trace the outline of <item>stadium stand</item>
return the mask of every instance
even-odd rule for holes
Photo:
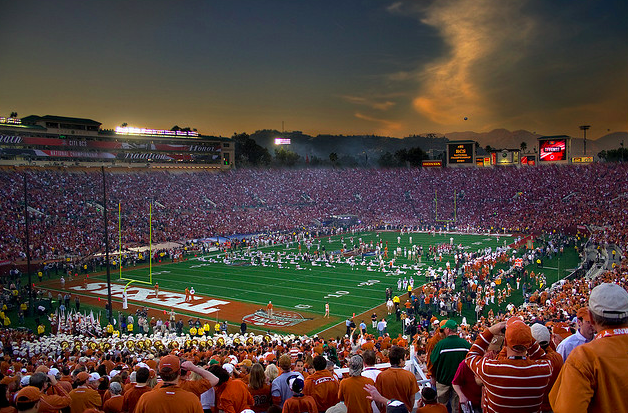
[[[432,201],[436,190],[443,199],[442,216],[453,216],[453,189],[463,193],[457,201],[457,230],[472,232],[503,230],[518,233],[549,233],[554,246],[569,241],[568,235],[584,227],[591,234],[582,259],[592,271],[559,282],[546,291],[533,293],[525,304],[504,314],[486,314],[475,323],[455,327],[459,337],[474,344],[466,363],[473,369],[480,363],[514,356],[503,342],[489,340],[500,332],[489,329],[511,317],[520,317],[506,328],[506,338],[514,330],[527,338],[525,325],[542,324],[550,335],[544,351],[530,341],[525,344],[535,358],[545,360],[565,338],[575,333],[580,313],[590,304],[594,313],[598,301],[588,302],[594,287],[611,282],[628,290],[628,262],[624,254],[628,246],[628,209],[624,208],[628,176],[628,165],[596,164],[582,167],[434,170],[239,170],[226,173],[107,172],[111,211],[121,201],[126,225],[123,242],[128,246],[145,244],[147,198],[160,205],[154,215],[154,242],[185,241],[209,236],[289,230],[308,226],[328,215],[355,214],[365,226],[428,228],[434,225]],[[0,331],[4,361],[0,362],[1,383],[10,392],[2,408],[31,395],[22,389],[37,382],[37,372],[51,375],[42,392],[72,399],[71,388],[93,387],[101,396],[99,407],[118,394],[112,383],[120,383],[122,397],[142,384],[138,378],[148,369],[147,387],[154,388],[171,381],[159,360],[173,364],[171,354],[212,371],[212,377],[194,373],[193,368],[180,370],[179,388],[197,391],[198,407],[210,411],[272,411],[271,387],[278,373],[272,366],[285,354],[291,356],[292,370],[305,377],[314,373],[313,362],[315,355],[325,355],[330,362],[330,381],[348,378],[351,356],[374,350],[378,369],[403,369],[411,371],[422,386],[431,378],[430,351],[441,337],[439,316],[422,320],[414,334],[376,337],[365,335],[331,337],[222,333],[200,339],[178,334],[176,330],[151,328],[141,335],[120,335],[107,328],[89,327],[94,321],[75,315],[60,333],[47,336],[10,328]],[[102,251],[101,174],[88,170],[22,169],[0,171],[0,259],[12,262],[22,258],[23,180],[28,182],[33,260],[51,260],[72,256],[88,257]],[[498,402],[512,397],[525,398],[523,392],[489,397],[471,408],[487,411],[560,411],[547,396],[559,374],[552,374],[551,379],[535,386],[543,386],[533,403],[503,407]],[[397,408],[393,382],[375,379],[374,397],[382,410]],[[389,356],[394,346],[403,348],[409,361],[391,368]],[[14,289],[26,293],[14,272],[3,279],[11,301]],[[422,287],[424,292],[447,295],[451,292],[441,280]],[[253,380],[261,368],[266,370],[265,380]],[[424,404],[429,397],[415,394],[416,401]],[[623,314],[627,309],[620,300],[616,311]],[[299,398],[299,383],[289,383]],[[470,279],[480,268],[468,267]],[[489,277],[479,285],[491,284]],[[482,347],[481,339],[492,345]],[[112,223],[111,233],[118,235]]]

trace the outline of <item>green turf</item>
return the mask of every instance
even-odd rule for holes
[[[325,301],[330,302],[331,314],[343,320],[353,314],[368,311],[384,302],[386,288],[390,287],[396,293],[398,276],[390,275],[377,271],[367,271],[357,264],[354,271],[348,264],[333,264],[336,268],[314,267],[305,263],[300,264],[306,270],[296,270],[294,264],[282,264],[285,268],[279,269],[275,263],[268,267],[256,266],[239,266],[199,261],[197,257],[190,257],[189,261],[161,265],[153,268],[153,283],[158,282],[161,289],[181,292],[187,287],[193,286],[197,294],[233,301],[241,301],[256,304],[262,308],[270,301],[278,308],[301,310],[323,315]],[[454,243],[469,247],[474,250],[497,246],[497,238],[484,235],[433,235],[418,233],[402,235],[401,244],[397,243],[398,232],[354,234],[354,244],[360,237],[366,242],[381,240],[389,246],[389,257],[392,257],[392,250],[398,246],[410,248],[409,237],[412,236],[414,244],[423,245],[425,253],[429,245],[449,243],[450,237],[454,237]],[[292,243],[287,249],[285,244],[261,248],[265,253],[278,252],[298,253],[298,244]],[[327,237],[320,240],[320,245],[329,252],[341,249],[340,236],[335,236],[330,244]],[[147,280],[148,269],[132,269],[123,272],[125,278]],[[410,268],[405,276],[413,275],[416,287],[425,282],[425,278],[416,276]],[[396,259],[396,265],[413,264],[412,260],[402,257]],[[443,261],[435,265],[444,267],[448,259],[453,265],[453,256],[444,256]],[[205,254],[205,258],[222,258],[222,253]],[[500,236],[499,244],[512,241],[511,237]],[[422,270],[433,264],[424,257]],[[344,243],[349,244],[351,235],[344,234]],[[312,251],[319,246],[316,240]],[[303,252],[306,247],[302,245]]]
[[[365,267],[356,265],[354,270],[347,264],[334,264],[334,269],[323,266],[314,267],[304,262],[299,263],[306,270],[296,270],[294,264],[284,263],[285,268],[279,269],[276,263],[270,263],[268,267],[257,266],[227,265],[222,262],[223,253],[204,254],[204,259],[215,258],[219,263],[209,263],[189,254],[184,262],[162,264],[153,266],[152,283],[158,282],[162,290],[182,292],[187,287],[193,286],[197,294],[226,300],[253,303],[264,309],[269,300],[273,302],[275,308],[306,312],[323,315],[325,302],[330,302],[331,314],[343,321],[354,313],[358,314],[369,311],[384,302],[386,288],[390,287],[394,294],[401,294],[397,289],[397,278],[405,276],[388,275],[379,271],[366,271]],[[320,247],[329,252],[341,250],[341,236],[348,245],[352,236],[356,244],[361,237],[365,243],[381,241],[388,243],[390,257],[397,246],[410,248],[409,237],[413,237],[413,244],[422,245],[426,254],[430,245],[449,243],[452,236],[456,245],[462,244],[468,252],[513,242],[513,237],[499,236],[499,242],[495,236],[480,235],[436,234],[413,233],[401,235],[401,243],[397,243],[398,232],[373,232],[332,237],[331,242],[326,238],[320,239]],[[545,263],[544,268],[539,271],[534,264],[527,269],[545,273],[549,286],[560,277],[556,268],[560,265],[561,278],[577,265],[578,257],[574,250],[567,250],[563,255]],[[288,247],[284,244],[260,248],[265,253],[298,253],[298,243],[293,243]],[[123,277],[148,281],[148,268],[124,269]],[[453,255],[444,255],[442,262],[435,263],[423,255],[421,273],[429,267],[445,266],[447,260],[453,265]],[[415,271],[408,269],[405,277],[414,276],[416,288],[426,282],[425,277],[414,275]],[[389,319],[389,332],[395,334],[401,330],[400,322],[395,322],[394,317]],[[521,292],[515,290],[509,300],[518,306],[524,301]],[[463,314],[469,322],[475,321],[475,312],[464,307]],[[412,265],[413,261],[402,256],[395,260],[396,265]],[[336,320],[310,333],[315,333],[335,324]],[[312,251],[318,248],[319,240],[315,240]],[[112,280],[117,279],[117,272],[112,272]],[[493,308],[497,312],[497,303],[485,309]],[[370,330],[370,319],[364,319]],[[93,278],[104,279],[104,274]],[[506,266],[502,264],[497,266],[497,270]],[[307,248],[302,244],[302,252]],[[216,316],[220,321],[220,312]],[[374,258],[368,257],[367,262]]]

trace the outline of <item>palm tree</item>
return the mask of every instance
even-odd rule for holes
[[[526,153],[525,152],[527,148],[527,143],[524,141],[522,141],[520,145],[521,151],[522,153]]]

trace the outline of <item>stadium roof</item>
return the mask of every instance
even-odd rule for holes
[[[22,123],[26,123],[31,124],[42,121],[49,122],[69,123],[78,124],[100,126],[102,123],[95,121],[91,119],[78,118],[66,117],[50,115],[40,116],[35,115],[31,115],[21,119]]]

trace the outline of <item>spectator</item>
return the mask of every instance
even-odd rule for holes
[[[541,359],[545,354],[533,338],[529,327],[517,317],[512,317],[506,322],[500,322],[485,330],[475,341],[466,358],[466,363],[470,368],[483,382],[485,389],[483,396],[483,410],[498,412],[538,412],[542,403],[544,395],[548,388],[552,372],[552,365],[550,361]],[[485,356],[486,349],[494,336],[502,333],[505,328],[506,358],[490,359]]]
[[[426,386],[421,392],[421,399],[419,402],[419,406],[416,413],[448,413],[447,407],[443,404],[437,402],[437,394],[436,390]]]
[[[272,392],[271,390],[273,404],[283,408],[284,403],[288,398],[292,397],[292,390],[288,382],[290,378],[297,377],[303,380],[302,374],[290,371],[291,365],[291,359],[289,355],[285,354],[278,359],[278,367],[282,370],[281,374],[272,381]]]
[[[314,398],[303,394],[304,381],[299,377],[292,377],[287,381],[290,388],[293,393],[292,397],[286,400],[282,409],[282,413],[317,413],[318,411]]]
[[[18,392],[15,399],[16,403],[17,411],[21,413],[36,413],[38,409],[41,402],[41,392],[36,388],[32,386],[27,386]]]
[[[121,413],[123,404],[122,390],[122,386],[117,382],[110,382],[109,389],[111,396],[103,405],[103,409],[104,413]]]
[[[41,372],[33,374],[30,378],[29,384],[34,387],[40,390],[42,394],[39,409],[43,412],[58,412],[69,406],[72,400],[69,394],[57,380],[55,376],[51,374],[47,375]],[[49,394],[49,389],[53,388],[53,394]]]
[[[254,399],[254,403],[250,408],[257,413],[265,412],[271,404],[272,400],[271,395],[271,387],[266,381],[263,367],[259,362],[252,365],[249,377],[248,389]]]
[[[349,362],[349,377],[343,379],[340,383],[338,395],[339,400],[344,402],[347,409],[347,413],[372,413],[371,402],[367,399],[368,393],[364,389],[365,385],[375,385],[374,381],[361,375],[363,368],[364,360],[359,354],[351,358]]]
[[[562,357],[565,362],[571,351],[578,346],[589,342],[593,339],[595,332],[591,324],[591,321],[588,314],[588,309],[585,307],[581,307],[578,311],[576,316],[578,329],[575,334],[572,335],[561,341],[556,350]]]
[[[383,371],[377,376],[376,385],[377,390],[384,398],[398,400],[404,403],[408,411],[412,411],[414,405],[415,395],[419,390],[416,378],[413,374],[402,368],[405,366],[406,350],[398,346],[393,346],[389,353],[389,358],[391,366],[389,369]],[[380,412],[384,406],[378,405]]]
[[[255,402],[245,383],[239,380],[234,380],[230,373],[225,368],[218,365],[214,365],[210,367],[210,372],[218,378],[218,383],[216,387],[216,392],[217,396],[216,405],[220,410],[226,413],[239,413],[254,406]],[[233,366],[229,364],[224,364],[230,366],[233,370]]]
[[[136,372],[136,383],[129,389],[124,392],[123,398],[122,411],[130,413],[134,413],[136,405],[140,397],[145,393],[152,389],[146,385],[150,374],[150,370],[146,367],[140,367]]]
[[[135,413],[168,413],[174,411],[182,413],[202,413],[203,411],[199,397],[185,390],[178,386],[181,366],[178,356],[168,355],[161,358],[159,362],[159,374],[163,381],[161,388],[147,392],[140,397],[135,409]]]
[[[464,359],[470,347],[469,343],[458,336],[458,326],[456,322],[450,319],[443,326],[445,337],[436,344],[432,352],[430,357],[433,367],[431,372],[436,381],[436,388],[438,395],[438,402],[444,404],[450,404],[452,413],[458,413],[460,400],[452,385],[452,381],[455,375],[459,365]]]
[[[75,383],[77,387],[68,394],[72,400],[70,404],[71,413],[83,413],[84,410],[91,408],[100,408],[102,405],[102,399],[99,393],[93,388],[94,383],[98,383],[98,380],[94,380],[94,377],[84,371],[77,374]]]
[[[546,327],[539,323],[534,323],[531,328],[531,333],[533,337],[544,351],[546,352],[546,358],[552,362],[552,376],[548,388],[551,389],[554,384],[563,365],[563,358],[551,347],[551,336],[549,331]],[[549,400],[549,392],[546,392],[544,396],[543,403],[541,406],[541,412],[550,412],[552,409]]]
[[[594,288],[589,299],[589,316],[594,329],[598,332],[594,340],[575,348],[565,363],[549,396],[550,401],[555,413],[583,411],[595,412],[628,411],[628,382],[625,375],[628,370],[628,311],[628,292],[617,284],[605,283]]]
[[[316,371],[315,373],[310,375],[304,380],[303,394],[314,397],[318,410],[323,412],[332,406],[338,403],[338,394],[339,384],[332,372],[327,369],[327,360],[322,355],[317,355],[313,360],[313,365]]]

